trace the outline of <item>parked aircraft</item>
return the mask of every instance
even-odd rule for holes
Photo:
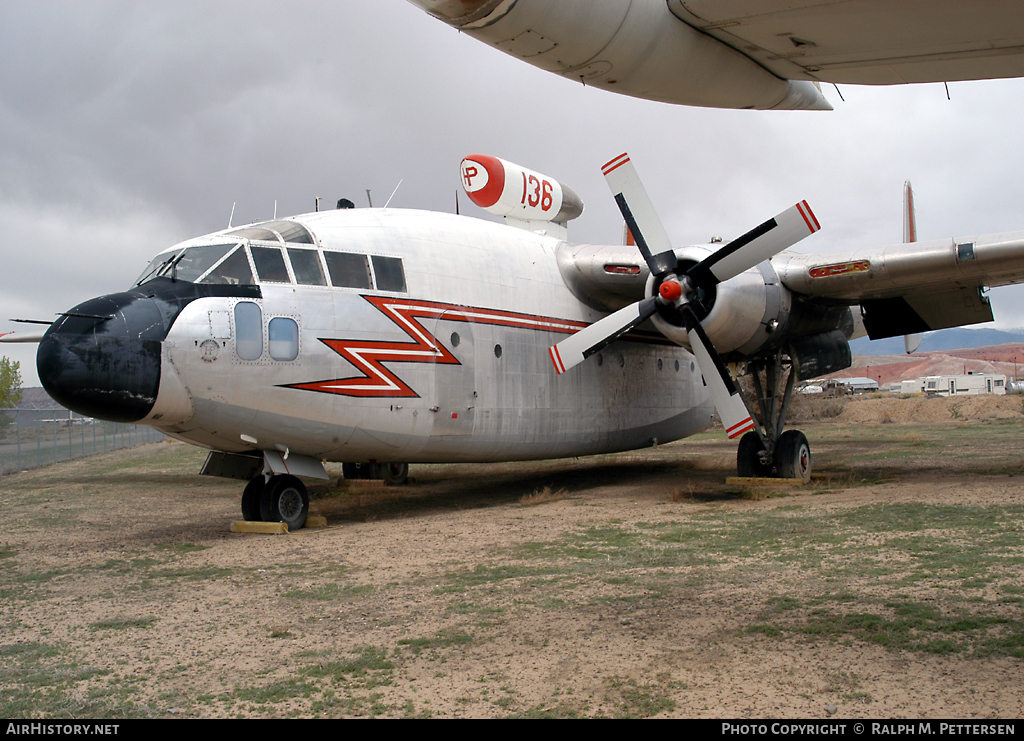
[[[1024,5],[1014,0],[909,2],[905,0],[803,0],[798,3],[781,0],[433,0],[409,0],[444,22],[520,60],[583,84],[631,96],[672,103],[709,107],[771,109],[832,109],[820,91],[820,83],[884,85],[1024,76]]]
[[[918,242],[844,254],[797,254],[783,250],[820,228],[809,206],[803,201],[730,242],[674,248],[627,154],[616,157],[602,168],[636,245],[581,245],[567,241],[568,222],[584,210],[578,195],[558,180],[492,156],[472,155],[461,162],[462,185],[474,203],[504,218],[504,224],[464,216],[398,209],[347,209],[307,214],[224,230],[175,245],[157,255],[132,288],[84,302],[61,315],[38,339],[37,368],[46,392],[66,407],[90,417],[150,425],[178,439],[211,449],[203,473],[249,480],[242,498],[243,518],[304,524],[309,498],[299,477],[327,478],[322,461],[342,461],[345,475],[404,479],[409,462],[502,461],[590,455],[640,448],[683,438],[710,427],[716,407],[730,437],[741,436],[736,460],[741,474],[810,478],[810,448],[802,432],[783,429],[795,382],[850,366],[849,339],[865,331],[874,339],[990,320],[992,313],[981,287],[1024,281],[1024,233]],[[736,377],[751,375],[755,398],[745,398]]]

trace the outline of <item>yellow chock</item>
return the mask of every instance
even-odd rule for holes
[[[326,517],[319,515],[308,515],[304,527],[307,528],[318,528],[327,526],[327,522]]]
[[[796,478],[749,477],[729,477],[725,480],[727,485],[735,485],[753,487],[776,486],[801,486],[805,483],[802,479]]]
[[[264,522],[236,520],[231,523],[230,532],[273,534],[287,534],[289,531],[287,525],[282,522]]]

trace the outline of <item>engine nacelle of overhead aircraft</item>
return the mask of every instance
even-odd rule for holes
[[[583,202],[571,188],[550,177],[499,158],[488,155],[475,154],[464,158],[461,164],[461,176],[463,187],[470,198],[476,205],[493,214],[522,221],[565,223],[583,213]]]
[[[848,339],[854,328],[849,306],[839,306],[823,310],[821,306],[809,307],[783,285],[770,261],[765,261],[699,296],[701,324],[719,353],[730,360],[742,360],[785,346],[799,355],[798,365],[817,376],[850,366]],[[659,330],[674,342],[689,348],[688,334],[682,326],[656,313],[651,320]],[[711,254],[712,250],[700,247],[688,247],[676,251],[682,272]],[[646,288],[647,296],[657,295],[658,280],[649,275]]]

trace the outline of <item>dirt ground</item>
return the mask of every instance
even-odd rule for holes
[[[734,471],[735,446],[718,431],[647,451],[587,459],[487,466],[413,466],[411,486],[384,488],[371,481],[316,487],[313,511],[327,515],[328,527],[275,536],[230,533],[229,525],[239,514],[241,483],[196,476],[204,452],[170,441],[0,478],[0,503],[9,517],[0,540],[0,711],[4,717],[301,717],[402,716],[1018,718],[1024,713],[1024,689],[1019,680],[1024,649],[1024,563],[1020,400],[1014,417],[1001,419],[1002,401],[972,419],[898,425],[904,405],[894,403],[870,420],[804,424],[823,478],[804,489],[747,490],[723,483]]]

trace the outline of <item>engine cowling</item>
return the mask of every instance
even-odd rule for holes
[[[824,307],[807,303],[784,286],[770,261],[764,262],[716,286],[715,290],[697,295],[696,308],[704,329],[720,355],[731,361],[746,360],[785,346],[798,355],[797,362],[806,372],[816,375],[842,369],[850,365],[848,338],[854,333],[854,323],[850,308],[842,305]],[[673,342],[689,348],[688,335],[671,311],[653,315],[652,323]],[[680,274],[713,252],[703,247],[688,247],[675,251],[680,261]],[[649,275],[646,286],[646,296],[656,295],[659,287],[657,278]]]
[[[792,295],[781,283],[770,262],[766,261],[718,285],[712,291],[702,292],[698,295],[694,306],[705,330],[718,352],[724,356],[731,354],[749,357],[773,344],[772,340],[778,338],[780,331],[784,333],[790,317],[792,305]],[[671,340],[685,347],[689,347],[687,332],[670,311],[657,314],[651,319],[656,327]],[[680,264],[680,273],[709,256],[713,250],[693,246],[676,251]],[[653,275],[647,279],[646,296],[657,295],[659,280]]]

